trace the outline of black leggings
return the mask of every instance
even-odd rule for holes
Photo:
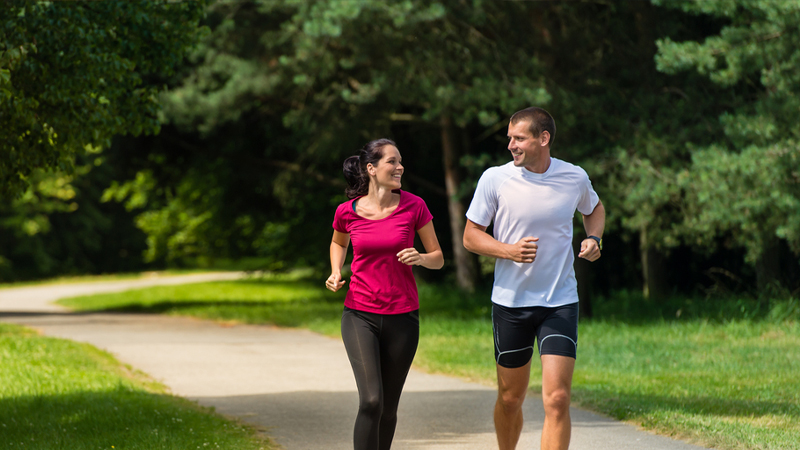
[[[354,428],[354,450],[386,450],[390,449],[397,422],[397,410],[403,387],[417,348],[419,337],[419,315],[418,311],[395,315],[374,314],[345,308],[342,317],[342,337],[355,377],[359,394],[359,409]]]

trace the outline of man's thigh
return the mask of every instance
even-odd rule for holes
[[[578,323],[579,309],[577,303],[552,308],[548,308],[536,330],[540,355],[555,355],[568,357],[574,359],[577,357]]]
[[[493,304],[492,314],[494,341],[494,350],[495,360],[499,368],[513,369],[522,367],[530,363],[536,341],[537,317],[535,308],[511,308],[499,305]]]
[[[497,371],[498,393],[502,397],[507,401],[511,401],[515,399],[520,400],[524,399],[527,392],[530,376],[531,360],[528,363],[520,367],[514,368],[507,368],[497,364]]]
[[[570,357],[574,359],[577,355],[578,323],[578,304],[556,307],[533,307],[511,308],[499,305],[493,304],[492,314],[495,348],[495,358],[497,365],[506,368],[515,368],[522,367],[530,361],[534,351],[534,346],[538,342],[538,349],[540,354],[550,354]]]
[[[557,355],[541,355],[542,373],[542,389],[545,396],[553,392],[561,390],[565,390],[568,395],[571,391],[571,387],[575,364],[574,358]]]

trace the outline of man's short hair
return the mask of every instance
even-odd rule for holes
[[[548,131],[550,135],[549,147],[552,146],[556,132],[556,127],[555,122],[550,113],[543,109],[538,107],[529,107],[513,114],[510,119],[510,124],[515,125],[520,122],[525,121],[529,121],[529,130],[534,137],[538,137],[544,131]]]

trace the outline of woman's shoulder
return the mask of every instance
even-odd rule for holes
[[[393,191],[399,193],[401,197],[401,201],[409,205],[423,204],[426,202],[422,198],[414,194],[407,191],[398,189],[397,191]]]
[[[352,206],[355,199],[349,199],[344,202],[341,203],[337,206],[335,214],[338,216],[339,215],[345,214],[352,210]]]

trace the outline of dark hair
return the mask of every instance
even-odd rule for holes
[[[529,130],[534,137],[538,137],[544,131],[548,131],[550,135],[549,145],[552,147],[556,132],[556,126],[553,117],[544,109],[537,107],[530,107],[514,113],[511,117],[510,122],[513,126],[522,121],[529,121]]]
[[[343,164],[343,172],[348,185],[345,191],[348,198],[353,199],[367,194],[369,187],[369,178],[367,172],[367,165],[371,163],[376,166],[383,156],[383,147],[390,145],[396,147],[395,142],[389,139],[384,138],[371,141],[366,144],[360,149],[358,154],[347,158]]]

